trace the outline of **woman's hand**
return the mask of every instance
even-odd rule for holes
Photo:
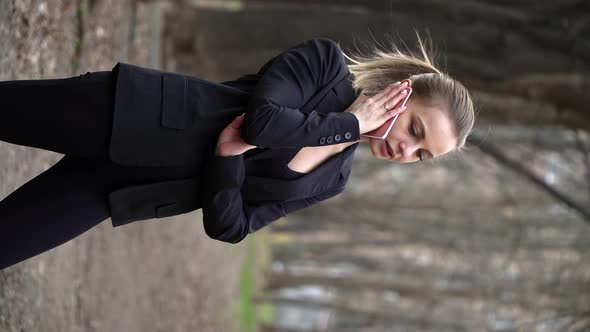
[[[392,108],[405,98],[409,92],[411,83],[409,79],[390,85],[380,92],[373,96],[363,100],[359,98],[345,111],[354,114],[357,118],[359,123],[360,135],[378,128],[391,118],[405,110],[405,107]],[[388,112],[386,108],[390,110]]]
[[[220,134],[215,151],[215,155],[220,156],[232,156],[241,154],[253,148],[256,148],[256,146],[248,144],[241,138],[239,129],[243,122],[245,112],[243,114],[235,118],[228,126],[224,128]]]

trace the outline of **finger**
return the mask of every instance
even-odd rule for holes
[[[407,106],[402,106],[389,110],[391,111],[386,112],[386,117],[388,118],[393,116],[398,115],[404,112],[407,108]]]
[[[393,96],[387,101],[384,104],[385,108],[390,110],[404,105],[404,101],[412,92],[412,88],[407,88],[402,90],[398,93]]]
[[[242,116],[237,116],[230,124],[230,126],[235,129],[238,129],[240,127],[244,120],[244,117]]]
[[[397,84],[392,87],[393,88],[387,89],[386,93],[377,98],[376,97],[372,98],[375,104],[381,107],[386,102],[393,96],[408,88],[407,82],[402,82],[404,83]]]
[[[245,120],[244,116],[240,116],[239,118],[238,116],[237,123],[238,127],[241,127],[244,122],[244,118]]]
[[[399,87],[401,84],[401,82],[397,82],[395,83],[390,85],[385,88],[378,93],[371,97],[370,97],[373,102],[375,102],[381,99],[386,96],[392,91]]]

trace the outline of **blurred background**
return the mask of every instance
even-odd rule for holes
[[[367,147],[357,149],[351,177],[345,193],[282,219],[233,246],[207,238],[203,230],[200,211],[168,219],[139,222],[114,229],[108,220],[71,242],[0,272],[0,331],[256,331],[267,332],[372,331],[491,331],[590,332],[590,18],[590,2],[583,0],[548,1],[544,0],[369,0],[207,0],[161,1],[108,0],[1,0],[0,5],[0,79],[61,78],[92,71],[109,70],[119,61],[184,73],[219,82],[255,72],[271,57],[309,38],[326,37],[338,41],[345,52],[364,51],[366,42],[415,46],[415,30],[432,41],[439,65],[467,86],[476,100],[479,116],[467,150],[434,163],[395,165],[373,160]],[[0,199],[58,161],[62,155],[0,142]]]

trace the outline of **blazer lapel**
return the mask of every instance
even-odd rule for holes
[[[354,153],[359,143],[357,142],[325,161],[311,172],[293,180],[281,179],[277,179],[255,176],[246,176],[241,191],[244,198],[249,201],[265,201],[269,200],[273,201],[278,200],[282,201],[300,199],[310,197],[323,191],[333,187],[338,183],[341,176],[347,178],[350,174]]]

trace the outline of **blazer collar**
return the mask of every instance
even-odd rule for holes
[[[273,201],[278,200],[282,201],[299,199],[311,197],[324,191],[335,187],[339,185],[344,186],[351,172],[353,158],[354,152],[358,146],[359,142],[349,146],[339,153],[334,155],[310,172],[296,179],[277,179],[255,176],[246,176],[241,191],[244,198],[249,201]]]

